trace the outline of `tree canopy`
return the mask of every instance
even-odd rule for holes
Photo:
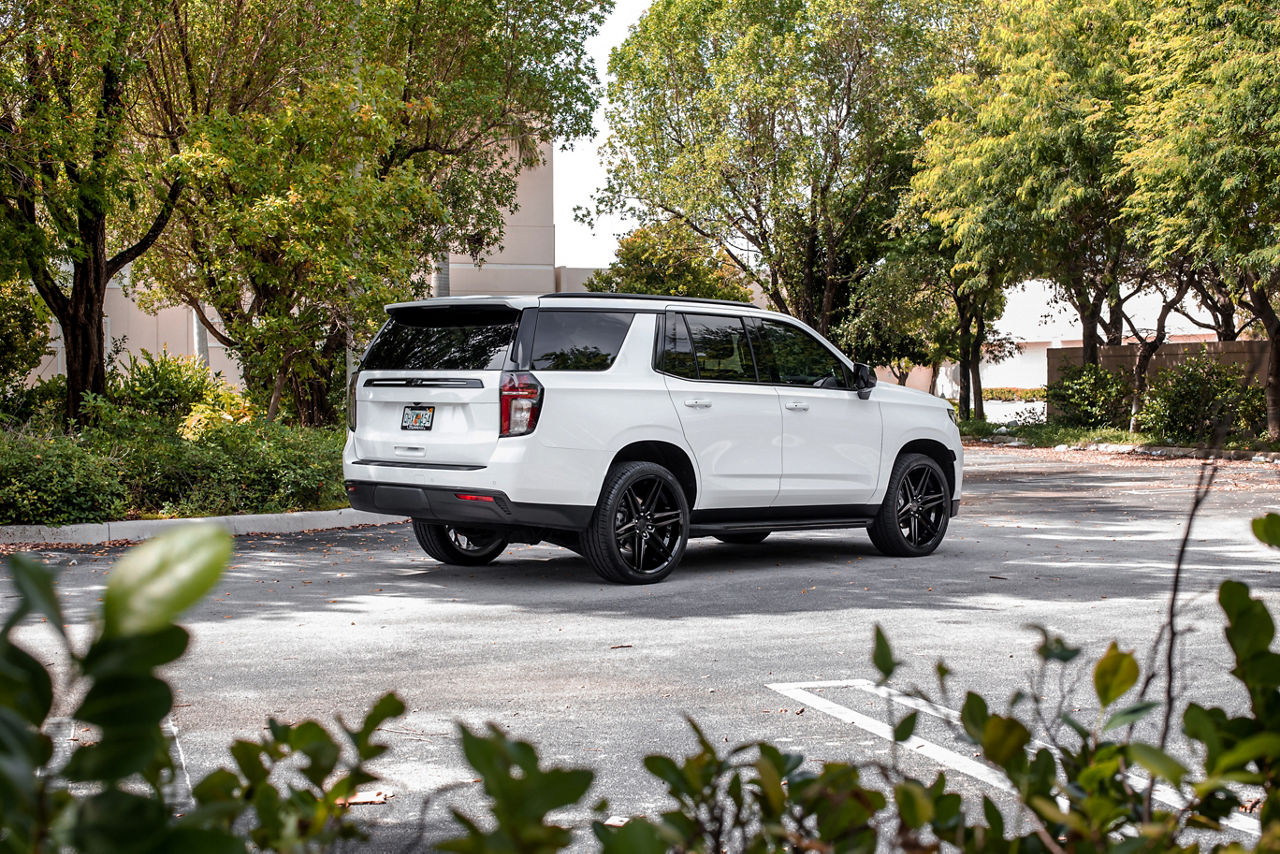
[[[614,263],[590,276],[586,283],[587,291],[681,296],[751,302],[752,296],[747,279],[722,250],[677,222],[666,222],[638,228],[621,238]]]

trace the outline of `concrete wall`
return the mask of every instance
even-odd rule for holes
[[[1241,365],[1250,381],[1261,384],[1261,375],[1265,372],[1268,342],[1247,340],[1231,342],[1206,342],[1166,343],[1153,356],[1147,374],[1152,378],[1160,371],[1174,366],[1193,356],[1206,352],[1222,363]],[[1108,370],[1119,371],[1127,376],[1131,373],[1138,347],[1131,345],[1105,346],[1099,348],[1099,365]],[[1081,365],[1083,358],[1083,347],[1064,347],[1047,350],[1047,382],[1053,382],[1059,379],[1065,366]]]

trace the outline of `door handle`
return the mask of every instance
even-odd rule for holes
[[[684,401],[684,405],[691,408],[699,408],[703,409],[711,407],[713,401],[702,399],[688,399]]]
[[[810,408],[808,402],[798,401],[792,401],[785,404],[785,409],[796,411],[806,411]]]

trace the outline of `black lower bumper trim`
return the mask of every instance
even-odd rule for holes
[[[594,508],[589,506],[556,505],[513,502],[501,491],[440,487],[421,487],[398,484],[382,484],[360,481],[346,481],[346,491],[349,502],[354,509],[375,513],[411,517],[415,519],[446,524],[484,526],[509,526],[581,531],[588,526]]]

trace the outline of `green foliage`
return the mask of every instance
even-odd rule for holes
[[[194,405],[212,397],[222,384],[220,375],[213,375],[206,364],[196,356],[170,355],[166,349],[159,354],[153,354],[143,349],[139,359],[130,353],[124,366],[109,377],[109,396],[116,403],[138,412],[165,418],[185,418]]]
[[[1128,422],[1129,403],[1132,393],[1127,381],[1122,374],[1105,370],[1096,365],[1087,364],[1082,366],[1071,366],[1064,368],[1059,379],[1046,387],[1045,398],[1058,414],[1049,416],[1069,427],[1097,428],[1126,426]]]
[[[1223,364],[1207,354],[1201,354],[1187,359],[1175,366],[1161,371],[1150,384],[1137,421],[1141,428],[1176,442],[1211,443],[1236,433],[1253,434],[1261,431],[1265,424],[1265,407],[1263,389],[1246,383],[1241,366],[1234,364]]]
[[[1201,851],[1225,854],[1249,850],[1223,832],[1222,820],[1240,808],[1239,783],[1260,787],[1263,836],[1253,850],[1272,851],[1280,809],[1280,655],[1270,649],[1276,629],[1266,606],[1241,583],[1226,581],[1218,591],[1236,676],[1250,699],[1249,709],[1236,715],[1190,703],[1182,716],[1183,732],[1197,746],[1195,767],[1187,767],[1162,747],[1134,738],[1135,727],[1163,706],[1147,699],[1136,656],[1113,643],[1091,668],[1098,709],[1095,723],[1085,724],[1044,696],[1048,685],[1067,685],[1079,678],[1078,650],[1040,626],[1037,653],[1041,663],[1030,694],[1019,690],[999,712],[974,692],[967,693],[955,728],[1004,779],[1016,803],[1011,821],[991,799],[983,796],[980,810],[962,810],[962,797],[941,773],[931,782],[914,778],[896,760],[813,764],[766,743],[747,743],[722,752],[691,722],[698,749],[682,759],[661,755],[647,756],[644,767],[665,786],[673,807],[656,819],[634,818],[621,827],[593,823],[599,850],[608,854],[710,851],[922,851],[949,850],[1003,854],[1015,851]],[[484,739],[463,732],[469,760],[484,778],[498,832],[482,833],[485,822],[459,817],[469,836],[447,843],[448,850],[551,852],[569,846],[568,832],[544,822],[547,808],[571,805],[590,785],[590,771],[541,770],[534,749],[493,729]],[[1138,768],[1153,782],[1176,788],[1186,805],[1170,809],[1148,798],[1144,785],[1134,783]],[[886,680],[899,666],[880,628],[875,629],[873,664]],[[894,744],[911,739],[920,713],[914,710],[892,722]],[[1280,516],[1259,519],[1272,544],[1280,547]],[[525,807],[531,779],[555,792]],[[950,672],[939,663],[940,680]]]
[[[28,286],[17,279],[6,281],[0,280],[0,394],[6,394],[12,389],[23,386],[28,376],[50,352],[49,313]]]
[[[957,18],[950,4],[869,0],[661,0],[650,7],[611,56],[608,118],[612,134],[602,150],[609,169],[609,185],[597,200],[600,210],[638,209],[641,218],[675,218],[715,240],[775,305],[825,332],[848,303],[848,287],[881,259],[888,220],[906,181],[924,117],[925,91],[950,60],[950,28]]]
[[[67,392],[66,377],[60,373],[45,379],[41,379],[28,386],[17,385],[6,389],[0,389],[0,422],[9,422],[13,424],[24,424],[38,418],[53,424],[58,419],[47,416],[64,408]]]
[[[0,524],[59,525],[106,521],[141,516],[197,516],[284,512],[345,506],[341,474],[341,453],[346,434],[338,428],[298,428],[260,420],[238,421],[212,417],[194,439],[182,438],[175,423],[122,409],[102,399],[90,399],[91,424],[79,434],[45,436],[0,430]]]
[[[0,633],[0,736],[0,850],[9,851],[245,852],[249,841],[258,851],[309,851],[362,834],[346,816],[345,801],[361,786],[377,780],[364,766],[386,749],[373,740],[380,724],[405,712],[403,703],[390,693],[377,702],[357,729],[342,726],[342,743],[314,720],[288,725],[272,720],[258,742],[238,741],[230,748],[235,767],[216,770],[193,787],[195,809],[178,816],[164,794],[177,774],[162,724],[173,709],[173,690],[156,672],[185,653],[190,635],[173,621],[214,587],[231,553],[231,537],[216,528],[195,526],[165,534],[127,553],[111,572],[95,632],[83,650],[65,634],[53,571],[20,555],[8,561],[20,602]],[[14,634],[28,616],[42,617],[71,665],[70,679],[56,688],[49,671],[14,641]],[[97,730],[95,743],[78,743],[65,762],[56,758],[47,730],[51,712],[77,702],[71,721]],[[290,784],[278,782],[289,771]]]
[[[99,522],[123,518],[127,507],[127,489],[110,458],[96,454],[73,438],[63,436],[45,437],[27,436],[0,429],[0,524],[37,524],[55,526],[80,523]]]
[[[668,222],[639,228],[620,240],[615,259],[608,267],[593,274],[584,285],[591,292],[654,294],[751,302],[751,292],[745,278],[724,252],[676,222]]]
[[[987,401],[1020,402],[1042,402],[1046,400],[1046,388],[996,387],[983,387],[983,399]]]

